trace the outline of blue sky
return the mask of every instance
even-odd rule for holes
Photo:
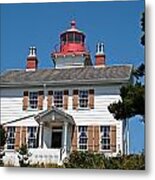
[[[53,51],[55,45],[59,43],[59,34],[70,26],[70,20],[75,19],[77,23],[77,27],[81,30],[85,32],[87,46],[91,53],[92,59],[94,59],[96,42],[103,41],[105,45],[106,61],[107,64],[123,64],[130,63],[136,66],[144,61],[144,49],[140,42],[140,38],[142,34],[140,23],[141,14],[144,10],[144,0],[138,0],[140,1],[114,2],[96,2],[62,3],[24,4],[1,4],[1,60],[1,73],[7,69],[21,69],[25,68],[28,51],[29,46],[35,45],[37,48],[40,68],[48,68],[52,67],[52,61],[49,54]],[[142,150],[144,146],[144,125],[137,120],[136,121],[132,120],[130,124],[131,130],[131,145],[130,152],[138,152]]]

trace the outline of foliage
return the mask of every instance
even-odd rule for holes
[[[0,127],[0,148],[4,146],[6,142],[6,134],[5,130],[1,124]]]
[[[144,116],[145,114],[145,87],[141,82],[140,84],[139,79],[145,75],[145,65],[143,64],[142,63],[139,67],[133,70],[133,75],[136,79],[136,82],[133,84],[129,84],[126,86],[121,87],[120,91],[121,101],[115,102],[109,105],[108,108],[109,112],[113,114],[114,118],[118,120],[125,120],[125,119],[133,117],[137,115],[141,115],[143,118],[143,123],[145,120]]]
[[[145,168],[145,156],[143,153],[139,155],[120,156],[118,157],[106,157],[102,154],[96,154],[88,152],[73,152],[70,156],[68,160],[64,164],[65,168],[76,168],[95,169],[116,169],[129,170],[127,169],[134,170],[144,170]]]
[[[0,157],[0,167],[3,167],[4,165],[3,161]]]
[[[109,112],[112,113],[115,118],[116,119],[127,120],[125,119],[130,118],[136,115],[141,115],[143,118],[143,123],[145,120],[144,116],[145,114],[145,86],[140,83],[139,80],[141,78],[145,76],[145,65],[142,63],[139,67],[133,70],[132,74],[136,79],[135,83],[134,84],[130,84],[127,86],[121,88],[120,91],[120,95],[122,99],[122,101],[111,103],[108,107]],[[141,38],[141,43],[144,47],[145,43],[145,14],[143,11],[141,21],[141,27],[143,32],[144,32],[142,37]]]
[[[132,73],[134,77],[138,80],[142,77],[145,76],[145,65],[142,63],[139,67],[134,69]]]
[[[25,144],[21,144],[23,145],[19,148],[18,153],[19,163],[21,167],[28,167],[30,163],[29,160],[29,158],[31,155],[28,151],[27,145]]]
[[[109,169],[116,169],[131,170],[144,170],[145,168],[145,157],[142,153],[141,155],[131,155],[127,156],[115,157],[111,157],[107,159],[106,160],[105,166],[107,166],[104,168]]]
[[[104,160],[104,156],[101,154],[96,154],[89,152],[80,152],[76,151],[72,153],[71,154],[68,160],[65,161],[64,164],[66,168],[80,168],[91,169],[89,168],[96,169],[104,169],[105,167]]]
[[[144,47],[145,43],[145,13],[143,11],[141,21],[141,27],[143,32],[144,32],[141,38],[141,43]]]
[[[63,166],[60,166],[56,164],[48,163],[47,164],[43,163],[39,164],[41,163],[35,163],[37,164],[33,164],[29,165],[29,167],[36,168],[63,168]]]
[[[4,128],[1,124],[0,126],[0,167],[4,165],[3,161],[3,157],[5,154],[4,150],[4,146],[6,142],[6,133]]]
[[[124,119],[132,117],[136,115],[140,115],[143,116],[143,120],[144,120],[145,108],[145,90],[144,85],[141,85],[141,83],[136,83],[134,86],[129,84],[129,85],[125,87],[123,86],[120,90],[120,95],[122,99],[122,101],[116,102],[113,103],[108,106],[108,110],[112,113],[115,119],[120,120],[118,119],[124,120]]]

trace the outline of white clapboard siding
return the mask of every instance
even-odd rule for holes
[[[85,121],[87,124],[90,120],[92,122],[93,120],[98,123],[103,123],[103,121],[115,121],[113,117],[109,112],[107,107],[110,103],[118,101],[120,98],[119,94],[119,90],[120,86],[116,85],[112,86],[104,86],[100,87],[100,86],[93,87],[89,86],[65,88],[49,88],[47,89],[45,94],[47,95],[47,91],[51,89],[54,91],[55,90],[60,90],[69,89],[69,97],[68,110],[65,111],[72,115],[76,122],[80,121],[78,122]],[[40,111],[34,110],[23,111],[22,106],[23,108],[23,91],[26,89],[19,89],[15,88],[13,89],[9,88],[7,89],[2,89],[1,92],[1,122],[4,123],[13,120],[21,118],[29,115],[36,114]],[[94,109],[89,110],[73,110],[72,103],[72,95],[73,89],[93,89],[95,90],[94,99]],[[47,106],[47,98],[45,95],[44,102],[44,106],[43,110],[46,110]],[[35,91],[44,90],[42,89],[37,89],[31,88],[30,91]]]
[[[116,125],[117,131],[116,137],[117,147],[117,154],[120,148],[121,151],[122,149],[122,136],[123,132],[122,127],[122,122],[120,121],[116,121],[112,115],[108,110],[108,107],[111,103],[116,102],[120,100],[120,85],[104,85],[100,86],[85,86],[75,87],[53,88],[41,89],[33,88],[29,89],[15,88],[9,88],[1,89],[1,105],[0,122],[3,123],[9,122],[17,119],[25,117],[31,115],[36,114],[41,111],[33,110],[31,110],[23,111],[23,91],[27,90],[30,91],[39,91],[44,90],[44,95],[43,110],[47,110],[47,95],[49,90],[64,90],[69,89],[68,108],[65,112],[68,113],[73,116],[76,125],[87,125],[85,126],[94,125],[99,125],[97,126],[106,125]],[[85,109],[73,110],[72,101],[73,103],[72,94],[74,89],[78,89],[80,90],[87,89],[85,90],[94,89],[94,109]],[[35,121],[33,117],[20,121],[17,121],[10,124],[10,125],[15,126],[34,126],[34,125],[38,126],[37,122]],[[51,145],[46,142],[45,142],[44,146],[48,148]],[[50,132],[50,131],[44,136],[49,136]]]
[[[23,89],[13,89],[9,88],[7,89],[1,89],[1,105],[0,122],[3,123],[4,123],[19,119],[30,115],[36,114],[40,111],[23,111]]]

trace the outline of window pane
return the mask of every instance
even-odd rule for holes
[[[78,131],[79,129],[79,142],[78,140],[79,146],[79,150],[87,150],[87,140],[88,142],[87,133],[87,126],[79,126]]]
[[[73,42],[73,33],[68,33],[68,42]]]
[[[36,92],[30,92],[29,95],[29,104],[30,108],[35,109],[37,109],[38,101],[38,93]]]
[[[86,132],[87,130],[87,126],[79,126],[79,132]]]
[[[79,106],[83,108],[87,108],[88,106],[88,91],[87,90],[83,90],[79,92]]]
[[[60,108],[64,107],[63,106],[63,92],[61,91],[55,91],[54,94],[54,106]]]
[[[85,38],[85,36],[82,35],[82,41],[84,44]]]
[[[81,35],[76,33],[75,34],[75,42],[80,42],[81,40]]]
[[[65,44],[66,42],[66,35],[65,33],[62,37],[61,35],[61,43]]]
[[[110,126],[102,126],[100,127],[101,137],[101,142],[100,140],[101,145],[101,149],[104,150],[109,150],[110,148]]]
[[[36,148],[37,146],[37,128],[35,127],[28,127],[28,148]]]
[[[7,144],[7,149],[14,149],[15,141],[15,127],[8,127],[7,130],[7,142],[6,140]]]

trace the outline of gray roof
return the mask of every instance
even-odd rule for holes
[[[94,66],[76,68],[60,69],[39,69],[35,71],[17,70],[13,70],[7,71],[0,76],[1,83],[1,87],[5,86],[18,85],[41,85],[45,84],[50,85],[60,85],[65,84],[63,85],[70,84],[77,84],[95,82],[105,83],[110,82],[120,82],[129,81],[131,77],[132,67],[132,65],[111,65],[113,66],[97,67],[92,67]]]

